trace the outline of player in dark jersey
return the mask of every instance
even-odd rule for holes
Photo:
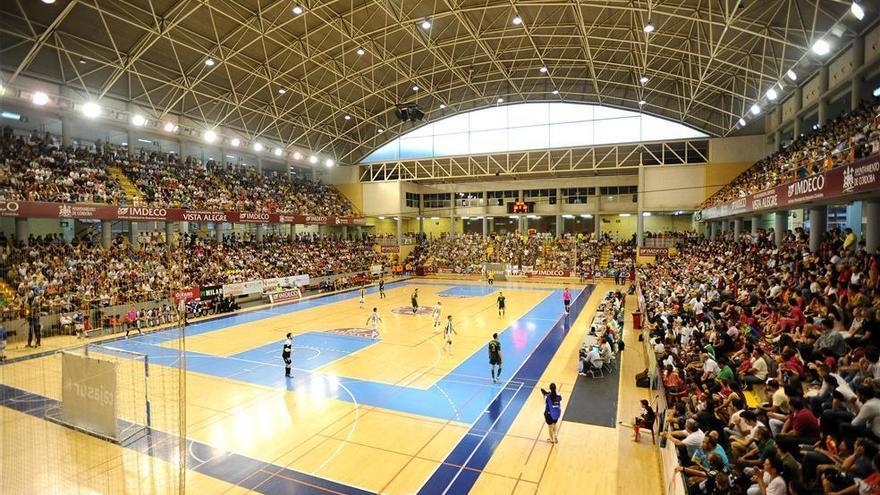
[[[286,340],[284,341],[282,353],[282,358],[285,364],[285,377],[292,377],[291,371],[292,359],[292,337],[291,333],[286,333]]]
[[[413,315],[417,314],[419,306],[418,303],[418,289],[416,288],[412,294],[411,299],[412,311]]]
[[[380,278],[379,283],[379,291],[380,299],[382,299],[386,298],[385,289],[385,283],[384,278]]]
[[[503,316],[505,313],[505,302],[506,298],[503,294],[503,292],[500,292],[498,297],[497,298],[498,313],[499,317]]]
[[[488,345],[489,361],[492,379],[495,384],[500,378],[502,368],[502,364],[501,345],[498,339],[498,334],[494,333]],[[497,366],[497,372],[495,371]]]

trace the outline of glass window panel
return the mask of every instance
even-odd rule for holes
[[[594,108],[592,105],[575,104],[569,103],[555,103],[549,105],[549,119],[550,123],[584,121],[593,120]]]
[[[638,141],[640,133],[639,116],[627,118],[613,119],[595,122],[595,144],[621,143]]]
[[[428,157],[432,155],[433,151],[433,138],[429,137],[422,137],[418,138],[408,138],[400,140],[400,158],[411,158]]]
[[[707,136],[700,132],[678,123],[669,121],[648,115],[642,115],[641,120],[641,141],[651,141],[701,137]]]
[[[528,127],[522,127],[512,128],[508,130],[508,134],[509,150],[520,150],[541,149],[549,147],[548,126],[532,126]]]
[[[549,137],[550,147],[585,146],[593,144],[593,122],[574,122],[576,123],[554,124],[550,125]]]
[[[473,131],[505,128],[507,125],[507,106],[492,107],[470,113],[470,130]]]
[[[386,144],[369,155],[362,161],[366,162],[370,162],[394,160],[398,158],[398,150],[399,140],[396,139]]]
[[[547,124],[549,121],[549,105],[546,103],[528,103],[526,104],[512,105],[507,107],[508,111],[508,123],[509,127],[520,127]]]
[[[638,116],[638,113],[632,111],[613,108],[609,107],[597,106],[595,109],[595,120],[617,118],[627,117]]]
[[[435,135],[444,134],[467,132],[469,127],[469,114],[465,113],[442,119],[433,123],[433,131]]]
[[[507,129],[473,132],[470,133],[470,153],[473,154],[494,152],[506,150],[508,145],[507,138]]]
[[[468,146],[469,146],[468,133],[462,132],[453,134],[437,135],[434,138],[434,156],[466,155],[469,151]]]

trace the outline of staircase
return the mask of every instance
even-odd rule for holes
[[[600,255],[600,259],[599,266],[603,269],[607,267],[611,258],[611,250],[610,246],[606,244],[601,247]]]
[[[119,183],[126,195],[126,199],[131,202],[134,203],[143,201],[143,197],[138,189],[134,184],[120,168],[116,166],[109,166],[108,169],[109,175]]]

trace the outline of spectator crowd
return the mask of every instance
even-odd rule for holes
[[[774,187],[783,183],[825,171],[857,159],[880,153],[880,101],[864,101],[858,108],[835,119],[826,125],[800,137],[783,149],[761,160],[745,171],[706,200],[699,208],[709,208]]]
[[[679,468],[691,494],[880,494],[880,334],[877,318],[880,302],[877,255],[867,253],[840,231],[827,232],[819,250],[810,253],[803,232],[788,233],[782,248],[774,246],[772,233],[745,234],[737,240],[730,235],[716,242],[693,238],[682,244],[680,254],[639,269],[644,292],[647,326],[665,389],[668,408],[663,414],[666,441],[673,442],[679,451]]]

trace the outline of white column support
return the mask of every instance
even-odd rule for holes
[[[781,248],[785,234],[788,229],[788,218],[789,212],[786,210],[775,212],[774,227],[774,241],[777,248]]]
[[[824,233],[827,229],[827,206],[823,205],[810,207],[810,220],[809,247],[811,252],[816,252],[819,248],[820,243]]]
[[[639,211],[637,212],[636,229],[636,243],[637,247],[643,247],[644,237],[644,217],[643,212]]]
[[[134,250],[136,251],[140,249],[139,240],[139,226],[137,222],[132,221],[128,223],[130,223],[129,236],[129,240]]]
[[[742,217],[738,217],[734,219],[734,237],[735,241],[738,241],[742,234],[743,226],[744,219]]]
[[[15,232],[16,240],[20,242],[24,245],[30,244],[28,240],[30,235],[29,222],[28,218],[15,218]]]
[[[265,226],[262,224],[257,224],[256,227],[256,242],[258,243],[262,243],[263,241]]]
[[[112,222],[108,220],[101,220],[101,235],[102,247],[106,249],[110,248],[112,244]]]
[[[403,217],[399,215],[397,217],[396,227],[397,241],[398,245],[403,244]]]
[[[863,201],[863,205],[866,221],[866,226],[864,234],[864,238],[866,246],[866,251],[870,254],[876,254],[880,248],[880,200],[875,199]]]

